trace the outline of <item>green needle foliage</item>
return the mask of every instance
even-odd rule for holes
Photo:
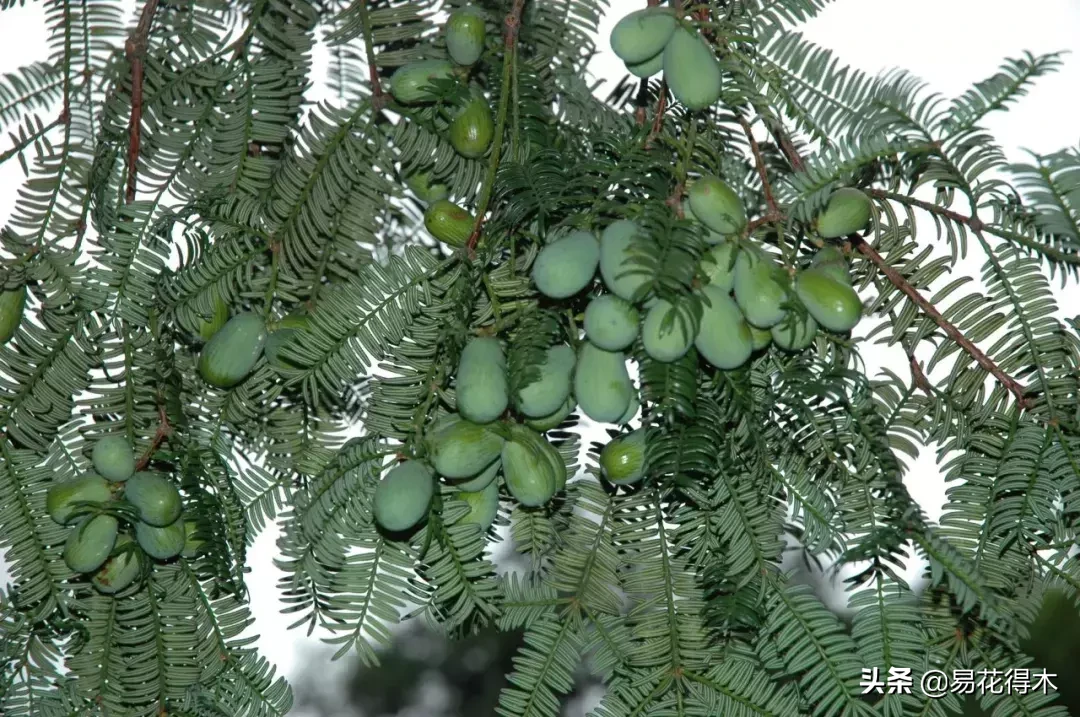
[[[556,716],[580,669],[590,669],[608,688],[597,715],[961,715],[960,699],[858,694],[862,668],[929,670],[1012,668],[1031,664],[1022,647],[1047,590],[1073,606],[1080,597],[1080,571],[1073,556],[1080,518],[1080,324],[1062,320],[1051,282],[1080,279],[1080,148],[1068,148],[1011,165],[984,125],[1063,61],[1059,55],[1017,57],[955,100],[938,96],[903,71],[874,77],[852,70],[795,31],[825,0],[666,3],[681,27],[712,51],[722,79],[719,100],[691,112],[658,76],[614,78],[611,95],[598,99],[586,69],[606,0],[475,0],[488,29],[479,61],[429,85],[432,103],[402,104],[396,70],[415,61],[447,59],[442,22],[461,0],[141,0],[130,19],[114,1],[45,0],[50,57],[0,75],[0,122],[9,138],[0,162],[19,162],[26,178],[0,241],[0,290],[29,292],[12,338],[0,346],[0,543],[13,580],[0,599],[0,715],[286,715],[291,689],[251,644],[245,554],[258,532],[278,522],[283,613],[371,665],[405,618],[418,615],[454,638],[497,629],[524,635],[497,709],[508,717]],[[643,276],[636,299],[677,307],[665,323],[695,336],[703,327],[702,258],[716,238],[684,208],[684,195],[706,174],[730,185],[750,222],[726,239],[776,258],[780,283],[796,275],[824,243],[815,224],[836,189],[856,187],[872,202],[870,223],[830,244],[841,252],[873,326],[865,340],[823,330],[790,351],[771,344],[734,370],[715,370],[694,347],[661,361],[643,335],[627,348],[648,438],[639,481],[613,486],[598,466],[599,444],[583,445],[581,410],[545,433],[571,478],[541,507],[520,506],[503,483],[493,525],[478,525],[451,483],[439,479],[424,520],[407,534],[387,534],[373,518],[376,485],[400,459],[428,460],[432,421],[456,410],[458,357],[475,336],[501,339],[511,394],[540,379],[546,348],[561,342],[578,349],[589,289],[557,301],[539,294],[530,274],[541,248],[573,230],[599,234],[616,220],[633,219],[645,236],[625,264]],[[125,438],[143,468],[172,476],[199,541],[172,559],[146,560],[132,585],[107,595],[63,561],[68,533],[46,510],[49,487],[92,471],[92,446],[104,435]],[[219,312],[262,316],[273,341],[239,382],[207,383],[198,365]],[[852,567],[849,625],[781,568],[787,542],[815,559]],[[425,230],[426,202],[409,190],[419,172],[476,220],[465,247],[446,247]],[[950,488],[941,520],[932,521],[905,490],[906,462],[923,446],[935,448]],[[482,157],[459,156],[447,133],[466,86],[490,105],[495,135]],[[1063,715],[1051,697],[987,694],[981,706],[994,714]],[[910,356],[910,377],[866,366],[859,346],[874,340]],[[490,551],[502,539],[513,543],[523,569],[497,572]],[[928,564],[926,591],[905,584],[902,569],[920,560]],[[330,49],[330,78],[313,77],[312,52],[319,43]],[[954,275],[965,251],[983,257],[980,277]],[[122,500],[97,509],[133,525],[133,508]],[[513,400],[493,431],[525,420]],[[332,99],[311,103],[311,85],[328,78]],[[808,309],[791,297],[783,308],[803,320]]]

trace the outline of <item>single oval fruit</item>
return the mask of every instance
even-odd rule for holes
[[[814,230],[822,237],[828,239],[845,237],[865,229],[872,216],[872,208],[870,199],[864,192],[853,188],[841,188],[831,194],[825,209],[818,215],[814,222]]]
[[[108,558],[116,542],[119,524],[116,518],[110,515],[97,515],[84,517],[70,532],[66,542],[63,555],[65,562],[71,570],[80,573],[90,573],[101,567]]]
[[[743,365],[750,357],[753,352],[753,337],[745,318],[733,299],[725,291],[707,284],[701,291],[709,303],[704,305],[700,328],[695,341],[695,346],[704,359],[717,368],[723,370],[731,370]]]
[[[675,312],[673,305],[666,300],[658,300],[647,313],[641,332],[644,349],[651,358],[663,362],[673,362],[686,355],[694,341],[692,327],[687,325],[687,318],[680,313]]]
[[[509,491],[520,504],[527,507],[536,507],[546,504],[556,493],[556,479],[550,462],[536,442],[526,431],[535,434],[525,426],[512,426],[512,437],[504,444],[501,457],[505,482]]]
[[[726,241],[712,247],[702,258],[701,267],[707,284],[727,293],[734,288],[736,259],[738,255],[738,245],[731,241]]]
[[[475,63],[481,56],[485,47],[486,29],[484,17],[474,8],[466,7],[455,11],[451,14],[445,26],[445,37],[448,54],[455,63],[465,66],[469,66]]]
[[[264,319],[256,313],[240,313],[230,319],[207,343],[202,349],[198,366],[200,374],[207,383],[218,388],[230,388],[242,382],[250,373],[255,366],[263,352],[267,337],[267,332]]]
[[[600,246],[594,235],[588,231],[577,230],[545,246],[538,255],[533,267],[532,275],[538,290],[547,297],[559,299],[566,298],[578,293],[589,283],[596,271],[600,257]]]
[[[644,477],[645,457],[645,445],[646,431],[643,427],[630,433],[620,436],[608,442],[601,451],[599,458],[599,462],[602,474],[611,483],[617,485],[630,485],[638,482]]]
[[[133,583],[140,575],[142,566],[139,556],[140,550],[128,535],[120,534],[117,539],[113,550],[110,556],[101,568],[96,572],[91,581],[95,588],[103,594],[114,594],[123,590]]]
[[[611,423],[620,419],[628,409],[634,389],[626,367],[626,360],[623,353],[605,351],[585,341],[580,347],[574,378],[574,395],[583,412],[592,420],[603,423]]]
[[[515,406],[521,413],[530,418],[542,418],[556,412],[566,401],[570,393],[572,376],[576,358],[573,349],[564,344],[551,346],[546,352],[544,362],[538,367],[539,375],[536,380],[521,387],[515,400]]]
[[[497,457],[488,467],[484,469],[473,478],[457,482],[453,482],[453,486],[458,490],[464,492],[476,492],[481,491],[494,482],[501,468],[501,460]],[[499,451],[501,456],[501,444]]]
[[[627,63],[626,68],[632,75],[643,79],[651,77],[662,71],[663,67],[663,51],[651,58],[639,63]]]
[[[676,20],[673,14],[668,11],[657,8],[646,8],[629,13],[617,22],[610,35],[610,42],[612,50],[624,63],[633,64],[644,62],[662,53],[676,29]]]
[[[154,526],[141,521],[135,524],[136,539],[140,547],[149,555],[158,560],[169,560],[181,554],[184,548],[186,540],[186,533],[184,520],[177,520],[166,526]]]
[[[142,471],[133,475],[127,482],[124,489],[124,498],[137,509],[140,520],[154,526],[162,527],[172,524],[179,517],[182,507],[181,497],[175,485],[168,479],[157,473]]]
[[[276,368],[286,368],[291,366],[290,362],[281,355],[281,351],[286,345],[299,340],[308,331],[310,320],[305,309],[300,309],[287,315],[280,320],[273,331],[268,334],[264,348],[264,354],[268,363]]]
[[[393,532],[398,532],[410,529],[426,517],[434,492],[435,482],[430,470],[425,464],[419,461],[409,460],[398,465],[392,469],[381,479],[376,488],[373,501],[373,510],[376,521],[383,529]]]
[[[811,263],[811,268],[822,271],[835,280],[850,286],[852,282],[847,261],[842,251],[833,245],[826,245],[816,253]]]
[[[0,345],[7,343],[15,334],[21,322],[25,306],[27,292],[25,285],[17,289],[0,292]]]
[[[811,316],[825,329],[839,333],[845,333],[853,329],[861,319],[862,309],[861,299],[851,286],[835,280],[828,274],[820,270],[811,268],[800,273],[795,280],[795,292]]]
[[[491,143],[494,133],[494,125],[491,113],[486,101],[480,98],[476,98],[471,100],[452,122],[449,129],[449,135],[451,144],[458,153],[467,158],[478,158],[484,155]]]
[[[425,227],[435,239],[456,248],[461,248],[465,246],[473,230],[475,222],[475,217],[457,204],[445,199],[433,201],[425,213],[424,219]]]
[[[688,189],[688,199],[691,212],[696,219],[713,231],[726,236],[738,234],[745,228],[747,221],[745,210],[739,197],[731,187],[719,178],[711,175],[706,175],[697,179]]]
[[[641,404],[636,391],[631,393],[631,401],[626,411],[620,419],[615,422],[619,425],[626,425],[635,418],[641,407]]]
[[[479,491],[460,491],[453,497],[464,502],[469,506],[469,511],[458,522],[462,524],[474,524],[479,525],[482,532],[486,532],[492,525],[498,513],[499,503],[499,491],[497,482],[492,482]]]
[[[780,322],[786,313],[785,305],[789,297],[785,286],[783,273],[772,257],[757,250],[742,250],[737,258],[734,285],[734,293],[737,304],[750,325],[765,329],[770,328]]]
[[[553,429],[563,423],[573,412],[577,405],[572,395],[567,397],[566,401],[555,411],[551,414],[543,417],[526,419],[524,424],[537,431],[542,432]]]
[[[398,68],[390,78],[390,92],[397,101],[406,104],[414,104],[432,102],[438,99],[438,93],[435,86],[436,82],[454,79],[454,66],[446,60],[429,59],[411,62]]]
[[[509,405],[508,386],[505,357],[500,342],[493,337],[478,337],[470,340],[462,352],[456,376],[457,409],[462,417],[475,423],[482,424],[493,421],[503,414]]]
[[[759,351],[767,347],[772,341],[772,334],[770,329],[761,329],[748,323],[751,334],[754,351]]]
[[[700,35],[680,27],[675,30],[663,51],[663,62],[664,76],[668,86],[675,98],[690,110],[705,109],[718,101],[721,95],[722,79],[721,68],[711,47]]]
[[[437,421],[428,433],[426,440],[430,457],[436,472],[449,479],[462,479],[475,477],[497,459],[501,452],[504,439],[496,433],[483,426],[463,419],[455,414],[450,414]]]
[[[412,174],[405,180],[408,187],[416,196],[420,201],[426,204],[430,204],[436,201],[449,198],[449,188],[444,183],[433,183],[430,171],[420,171]]]
[[[188,520],[184,522],[185,543],[181,555],[186,559],[194,559],[202,549],[206,542],[202,535],[197,522],[192,520]]]
[[[626,300],[614,295],[603,295],[593,299],[587,306],[584,317],[584,327],[587,338],[596,346],[609,351],[617,351],[627,348],[638,337],[640,316],[638,310]]]
[[[226,302],[215,292],[213,304],[213,313],[208,317],[204,317],[199,326],[199,335],[205,341],[210,340],[217,331],[221,329],[228,320],[229,308]]]
[[[605,285],[613,294],[627,301],[633,301],[641,288],[649,283],[651,279],[648,272],[636,265],[632,248],[635,243],[645,239],[639,225],[629,220],[618,220],[609,225],[601,235],[600,272]]]
[[[796,312],[789,312],[783,321],[770,329],[770,335],[777,346],[788,351],[802,351],[811,345],[818,330],[818,324],[812,316],[808,314],[799,317]]]
[[[46,509],[51,518],[60,525],[67,525],[78,517],[76,513],[80,503],[101,503],[111,500],[112,494],[109,482],[99,475],[90,474],[49,486],[46,497]]]
[[[543,437],[538,434],[533,433],[534,438],[541,453],[548,462],[554,477],[556,493],[561,492],[565,486],[568,477],[565,462],[556,447]]]
[[[107,436],[96,440],[92,452],[92,463],[96,472],[103,477],[112,482],[122,482],[127,480],[134,474],[136,462],[131,444],[125,438],[118,436]]]

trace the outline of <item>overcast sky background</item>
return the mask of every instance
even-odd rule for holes
[[[950,97],[962,93],[973,83],[994,74],[1004,57],[1016,57],[1026,50],[1037,54],[1059,50],[1072,50],[1061,72],[1039,81],[1028,97],[1005,113],[996,114],[986,123],[1013,161],[1027,161],[1023,151],[1049,152],[1080,143],[1080,3],[1070,0],[916,0],[835,0],[820,16],[802,29],[809,39],[835,50],[842,60],[869,73],[902,66],[928,82],[933,89]],[[279,573],[272,564],[277,533],[273,528],[260,536],[250,554],[252,571],[248,579],[262,652],[290,678],[318,659],[330,685],[341,666],[331,667],[316,637],[284,629],[293,618],[280,616],[276,582]],[[42,7],[37,4],[0,13],[0,73],[48,56]],[[932,451],[925,451],[906,477],[913,494],[933,519],[939,517],[945,491]],[[616,9],[608,12],[600,31],[600,53],[591,69],[599,76],[617,79],[624,71],[608,48],[607,38],[614,23],[627,12],[645,3],[611,0]],[[0,166],[0,223],[6,221],[23,177],[17,161]],[[885,364],[905,377],[908,371],[895,355],[870,347],[864,352],[868,365]],[[1058,302],[1073,314],[1080,303],[1080,291],[1072,285],[1060,293]],[[316,59],[316,78],[325,69],[325,56],[320,52]],[[5,132],[0,139],[0,153],[11,146]],[[963,270],[977,271],[979,262],[966,262]],[[931,226],[923,237],[924,241],[933,236]],[[6,578],[0,564],[0,579]]]

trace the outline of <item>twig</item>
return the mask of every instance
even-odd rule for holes
[[[484,181],[480,202],[478,204],[475,224],[466,244],[467,249],[471,256],[481,235],[487,211],[492,197],[496,175],[501,156],[506,122],[511,81],[515,70],[514,64],[515,50],[525,0],[514,0],[514,4],[504,20],[504,63],[495,135],[496,141],[492,151]]]
[[[914,385],[932,398],[933,396],[933,388],[914,354],[910,352],[908,354],[910,368]]]
[[[748,140],[754,159],[756,169],[762,183],[767,210],[766,216],[761,220],[776,221],[782,216],[774,194],[767,172],[764,159],[757,141],[753,135],[751,126],[747,120],[740,115],[738,120]]]
[[[663,120],[666,107],[667,84],[666,79],[661,81],[656,108],[651,129],[649,134],[646,139],[645,148],[648,149],[656,136],[659,135],[663,128]]]
[[[369,78],[372,92],[372,108],[377,112],[385,106],[386,102],[385,94],[376,68],[371,26],[367,4],[369,0],[360,0],[358,4],[362,27],[363,36],[365,41],[365,47]]]
[[[780,127],[774,126],[769,129],[772,135],[791,165],[796,172],[804,170],[804,162],[791,140]]]
[[[137,173],[137,164],[140,151],[143,99],[144,57],[148,47],[148,39],[153,17],[158,5],[158,0],[147,0],[135,29],[125,44],[125,54],[131,66],[131,113],[129,123],[129,142],[127,160],[127,182],[125,199],[129,203],[134,201],[136,195]]]
[[[159,405],[158,409],[159,415],[159,424],[150,445],[146,451],[136,464],[136,471],[143,471],[149,464],[153,455],[158,449],[166,437],[172,434],[172,428],[169,422],[165,409],[163,405]]]

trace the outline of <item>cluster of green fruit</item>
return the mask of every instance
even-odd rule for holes
[[[689,109],[698,110],[709,107],[720,98],[722,72],[713,49],[693,26],[678,18],[671,8],[650,7],[635,11],[624,17],[613,28],[610,38],[611,49],[625,64],[628,71],[639,78],[648,78],[663,70],[665,82],[675,98]]]
[[[121,591],[138,580],[146,568],[148,557],[163,561],[182,555],[193,558],[203,542],[197,537],[195,522],[183,520],[181,496],[173,483],[165,476],[156,472],[136,471],[136,463],[130,443],[120,437],[105,437],[95,443],[92,453],[93,472],[50,487],[46,497],[46,511],[56,523],[66,526],[73,525],[64,547],[64,561],[72,571],[85,574],[93,573],[92,584],[102,593],[111,594]],[[131,532],[121,532],[121,523],[131,528]]]

